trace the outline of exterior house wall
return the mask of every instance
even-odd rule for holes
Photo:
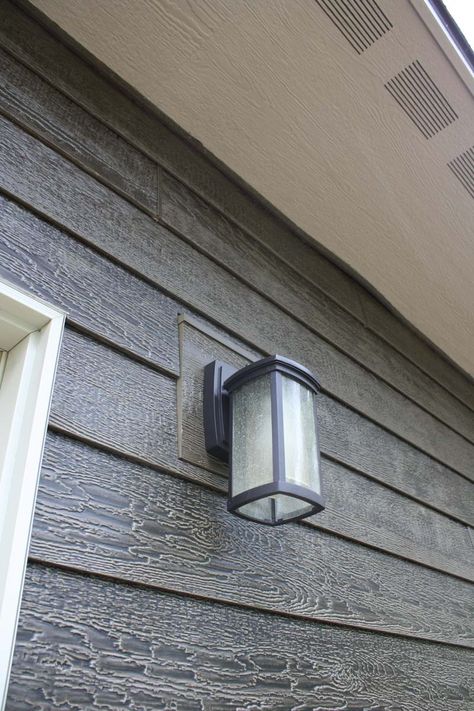
[[[161,709],[182,711],[235,709],[428,710],[461,711],[473,704],[473,518],[474,391],[470,382],[359,285],[226,178],[200,154],[6,0],[0,6],[0,275],[68,311],[43,465],[7,709]],[[323,475],[328,509],[307,522],[271,530],[225,513],[226,466],[205,454],[201,416],[202,367],[215,357],[240,365],[274,351],[292,357],[317,372],[324,388],[319,399]]]

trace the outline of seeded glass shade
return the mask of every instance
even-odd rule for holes
[[[319,447],[316,414],[316,397],[319,386],[318,382],[308,370],[289,360],[276,355],[252,364],[230,376],[224,384],[230,398],[230,483],[228,509],[241,516],[270,525],[275,525],[316,513],[324,508],[321,492]]]

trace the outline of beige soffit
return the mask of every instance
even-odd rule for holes
[[[391,303],[400,313],[465,370],[474,374],[474,240],[473,236],[474,190],[474,117],[472,74],[444,35],[423,0],[85,0],[34,0],[34,4],[84,47],[184,129],[304,231],[359,274]]]

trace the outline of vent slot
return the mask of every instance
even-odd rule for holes
[[[462,184],[471,196],[474,197],[474,146],[473,146],[452,160],[447,164],[450,169]]]
[[[453,108],[418,60],[416,60],[384,85],[395,100],[425,137],[430,138],[456,120],[458,116]]]
[[[392,24],[375,0],[315,0],[318,4],[359,55],[392,28]]]

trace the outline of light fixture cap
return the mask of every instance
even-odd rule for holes
[[[230,393],[249,381],[271,372],[277,371],[301,383],[316,393],[320,391],[321,387],[320,383],[316,376],[308,369],[295,361],[280,355],[271,355],[248,365],[229,376],[222,385],[228,393]]]

